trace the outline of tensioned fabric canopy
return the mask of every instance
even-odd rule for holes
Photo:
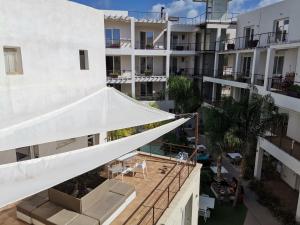
[[[174,115],[151,107],[135,100],[112,88],[105,87],[66,105],[56,108],[49,112],[36,116],[31,116],[33,112],[25,114],[23,119],[23,114],[19,113],[14,117],[10,116],[19,108],[10,106],[16,102],[7,102],[7,107],[1,107],[4,111],[1,112],[2,117],[0,121],[0,151],[35,145],[77,137],[120,129],[137,126],[166,120],[175,119]],[[9,108],[11,111],[5,112],[5,108]],[[7,122],[9,119],[9,125]]]
[[[0,202],[0,208],[51,187],[72,178],[98,167],[129,152],[142,146],[156,139],[162,135],[172,130],[186,122],[189,119],[184,119],[180,119],[150,130],[124,138],[98,145],[77,150],[27,161],[13,163],[4,165],[0,165],[0,191],[1,195]]]

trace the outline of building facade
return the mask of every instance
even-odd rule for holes
[[[278,133],[271,132],[266,138],[260,138],[258,144],[257,149],[255,169],[255,177],[260,180],[264,155],[270,155],[277,160],[277,171],[282,180],[286,182],[291,188],[299,192],[300,186],[300,151],[299,147],[300,137],[300,112],[299,87],[300,61],[300,35],[298,27],[300,2],[296,0],[286,0],[275,4],[242,14],[238,18],[237,23],[236,38],[232,39],[225,39],[219,42],[219,51],[217,51],[216,56],[215,73],[205,74],[204,79],[207,94],[205,99],[209,102],[219,101],[223,96],[231,96],[238,101],[242,95],[248,94],[254,88],[260,95],[271,95],[281,112],[287,113],[288,117],[288,122],[284,128]],[[297,221],[300,221],[300,200],[298,200],[298,205],[296,215]]]

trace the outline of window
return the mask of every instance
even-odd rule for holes
[[[182,41],[186,40],[185,39],[185,34],[182,34]]]
[[[88,53],[88,51],[86,50],[79,50],[80,67],[81,70],[88,70],[89,68]]]
[[[119,48],[120,46],[120,29],[105,29],[106,46],[108,48]]]
[[[16,151],[16,155],[17,161],[22,161],[31,159],[31,153],[29,145],[28,147],[17,148]]]
[[[282,75],[283,73],[283,72],[284,56],[275,56],[274,60],[273,73],[275,75]]]
[[[251,46],[250,42],[253,41],[254,35],[254,28],[252,27],[245,27],[244,30],[245,42],[245,46],[246,48]]]
[[[283,42],[287,41],[288,30],[289,24],[289,19],[287,18],[283,19],[282,19],[274,21],[274,28],[275,38],[275,42]]]
[[[154,33],[152,32],[140,32],[140,48],[143,49],[153,49]]]
[[[141,85],[141,95],[142,97],[151,96],[153,95],[153,83],[151,82],[142,82]]]
[[[106,65],[107,73],[108,77],[110,75],[121,75],[121,60],[120,56],[107,56],[106,59]]]
[[[251,57],[244,57],[243,60],[242,74],[243,73],[242,75],[245,76],[250,76],[251,62]]]
[[[21,49],[18,47],[5,47],[3,48],[4,52],[4,56],[6,73],[8,75],[14,75],[23,74],[22,64]]]
[[[140,60],[140,70],[141,74],[150,75],[154,74],[153,73],[153,57],[141,57]]]

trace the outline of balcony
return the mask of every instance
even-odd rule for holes
[[[124,48],[131,48],[131,40],[129,39],[106,39],[106,48],[111,48],[115,49]]]
[[[251,78],[250,76],[245,74],[245,73],[236,72],[232,72],[228,73],[229,72],[224,72],[220,74],[219,74],[216,78],[225,80],[234,81],[242,83],[250,84],[251,82]]]
[[[165,73],[159,74],[155,74],[151,71],[152,72],[148,71],[145,71],[145,73],[136,73],[135,81],[138,82],[166,82],[167,78],[166,79],[166,75]]]
[[[132,71],[128,70],[107,70],[107,84],[115,84],[130,83],[132,78]]]
[[[178,51],[195,51],[196,49],[197,43],[186,43],[182,42],[184,43],[172,43],[171,46],[171,50]]]
[[[161,92],[157,92],[159,93],[147,94],[143,94],[136,96],[136,99],[140,101],[161,101],[165,100],[165,97],[163,93]]]
[[[288,41],[288,33],[277,32],[270,32],[266,33],[263,33],[250,36],[236,37],[238,38],[224,40],[220,42],[220,46],[219,51],[227,51],[242,50],[246,49],[263,48],[268,46],[272,44],[278,44],[287,43]]]
[[[143,42],[142,42],[139,41],[135,43],[135,49],[148,50],[166,50],[166,44],[163,42],[157,42],[150,44]]]
[[[177,76],[186,76],[193,77],[198,75],[200,75],[196,73],[195,68],[171,68],[170,73],[170,75]]]
[[[128,16],[130,17],[134,17],[136,21],[136,22],[151,23],[164,23],[168,20],[168,16],[167,15],[165,12],[146,12],[132,11],[128,11]]]
[[[269,136],[265,137],[265,139],[272,143],[291,156],[292,156],[298,160],[300,160],[300,143],[288,137],[283,135],[282,136],[278,135],[280,136]]]
[[[260,86],[264,86],[264,75],[260,74],[254,74],[254,84]]]
[[[284,76],[279,76],[273,77],[268,79],[268,89],[269,91],[284,95],[299,99],[300,97],[300,82],[295,81],[295,75],[297,75],[293,72],[289,73],[288,73]]]

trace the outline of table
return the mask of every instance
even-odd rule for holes
[[[238,158],[242,158],[242,155],[239,153],[227,153],[228,156],[232,159]]]
[[[210,168],[216,175],[217,171],[217,167],[215,166],[211,166]],[[228,172],[222,165],[221,169],[221,173],[224,174],[228,173]]]
[[[215,202],[215,198],[211,198],[207,196],[200,196],[199,199],[199,208],[203,210],[207,210],[208,208],[213,209],[214,209]]]

